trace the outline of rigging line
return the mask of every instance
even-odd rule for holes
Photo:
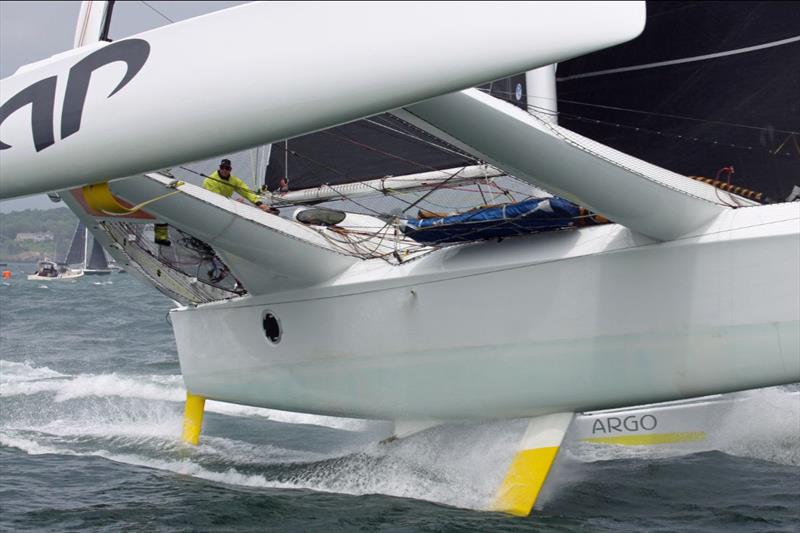
[[[791,135],[800,134],[800,132],[773,128],[754,126],[750,125],[710,119],[704,119],[673,114],[661,113],[607,105],[576,101],[559,98],[554,100],[560,102],[590,107],[648,115],[699,122],[703,123],[737,127],[759,131],[768,131],[781,133],[785,133]],[[561,111],[556,111],[538,106],[528,104],[526,109],[535,111],[539,113],[556,116],[561,114],[570,115]],[[550,99],[545,97],[535,97],[541,99]]]
[[[716,146],[728,148],[729,147],[744,150],[752,151],[754,147],[703,138],[694,137],[689,135],[682,135],[667,133],[638,126],[629,125],[622,123],[605,121],[562,112],[561,117],[565,120],[572,120],[592,124],[599,124],[618,128],[622,128],[638,132],[657,135],[668,138],[678,139],[682,141],[688,141],[701,142]],[[773,155],[782,155],[773,150],[766,150]],[[786,156],[791,155],[787,151]]]
[[[337,137],[350,143],[363,148],[410,164],[424,169],[436,171],[441,170],[432,166],[417,162],[365,144],[350,138],[344,135],[335,133],[331,131],[327,130],[322,133],[336,137]]]
[[[429,196],[438,190],[442,187],[448,184],[448,182],[462,172],[466,166],[451,175],[442,182],[441,182],[425,194],[423,195],[403,210],[402,213],[405,213],[412,208],[424,200]]]
[[[467,154],[461,152],[422,138],[395,128],[385,124],[382,124],[372,119],[366,119],[367,122],[412,139],[431,146],[435,148],[461,157],[465,159],[477,161]]]
[[[342,139],[355,145],[411,164],[434,171],[439,171],[440,169],[404,158],[395,154],[389,153],[359,142],[344,135],[334,133],[328,130],[323,133]],[[454,177],[464,170],[465,166],[451,175],[413,203],[401,199],[400,200],[410,204],[401,212],[404,213],[413,207],[429,195],[437,190],[442,186],[446,184]],[[381,191],[375,187],[361,182],[374,190]]]
[[[498,89],[492,92],[490,92],[486,89],[478,87],[476,89],[482,92],[491,96],[494,96],[495,94],[499,94],[507,96],[514,96],[515,98],[516,93],[512,91],[506,91]],[[534,98],[541,100],[552,100],[556,102],[557,98],[543,96],[533,95],[533,99]],[[504,100],[516,106],[521,105],[521,102],[518,103],[510,100]]]
[[[328,165],[326,165],[311,158],[295,151],[291,151],[285,148],[281,148],[285,150],[285,155],[287,158],[289,153],[295,156],[306,160],[326,170],[348,179],[351,178],[346,174]],[[357,183],[360,183],[369,188],[381,193],[386,193],[384,191],[363,181]],[[326,183],[325,185],[329,187],[342,197],[349,200],[349,198],[345,196],[345,194],[335,189],[329,184]],[[288,171],[287,173],[287,182],[288,180]],[[377,213],[377,211],[372,210],[372,211]],[[359,205],[357,202],[353,202]]]
[[[144,0],[140,0],[141,3],[148,7],[162,17],[171,23],[172,23],[176,22],[170,18],[150,4],[146,1]]]
[[[404,133],[414,139],[418,139],[423,142],[430,142],[434,146],[452,153],[467,160],[477,163],[482,162],[471,154],[415,125],[408,122],[400,117],[390,114],[386,114],[382,117],[388,122],[396,122],[410,130],[418,132],[416,136],[406,132]],[[426,138],[432,139],[431,141],[427,141]]]
[[[597,71],[556,78],[557,82],[571,81],[572,80],[605,75],[660,67],[693,62],[735,55],[783,45],[800,41],[800,36],[795,36],[789,38],[762,44],[732,50],[678,59],[624,67]]]
[[[377,215],[383,215],[383,213],[375,209],[369,207],[361,203],[354,200],[332,186],[328,184],[324,184],[323,186],[327,187],[335,193],[340,196],[342,200],[348,201],[360,207]]]
[[[791,136],[799,134],[796,131],[786,130],[764,127],[760,127],[724,121],[697,118],[671,114],[652,112],[585,102],[581,102],[563,99],[558,99],[558,101],[577,105],[642,114],[670,118],[693,121],[706,124],[717,124],[726,126],[737,127],[759,131],[785,133]],[[526,107],[530,113],[533,110],[534,114],[541,114],[553,116],[560,116],[593,122],[620,126],[639,129],[646,131],[645,129],[634,126],[627,126],[612,122],[599,120],[568,113],[561,111],[554,111],[549,109],[529,104]],[[689,137],[685,137],[677,136],[680,138],[690,139]],[[742,147],[740,148],[752,149],[752,147]]]
[[[339,236],[341,240],[334,239],[324,231],[321,229],[317,229],[317,232],[330,244],[332,248],[338,250],[342,253],[348,255],[363,258],[361,259],[369,258],[367,254],[361,250],[357,243],[353,243],[346,235],[343,235],[333,229],[331,232]]]
[[[405,127],[409,131],[415,132],[418,137],[422,139],[428,138],[437,145],[465,159],[479,164],[483,162],[472,154],[459,147],[412,123],[395,115],[388,116],[401,127]]]
[[[290,153],[295,156],[299,158],[304,159],[309,162],[324,170],[328,171],[345,178],[349,178],[349,176],[343,172],[340,171],[335,168],[315,160],[312,158],[303,154],[297,152],[293,150],[289,150],[288,147],[282,146],[278,143],[277,147],[284,151],[286,162],[287,167],[288,165],[288,156]],[[286,171],[286,177],[288,181],[288,171]]]
[[[653,112],[620,107],[569,100],[563,99],[559,99],[560,102],[612,110],[628,112],[647,115],[659,116],[669,118],[686,120],[704,123],[717,124],[761,131],[771,131],[789,134],[796,134],[800,133],[795,131],[769,128],[716,120],[704,119],[679,115]]]
[[[387,125],[376,122],[370,119],[366,119],[367,122],[380,127],[397,134],[405,136],[411,139],[430,146],[434,148],[460,157],[466,159],[471,159],[466,154],[436,143],[413,135],[398,129],[393,128]]]
[[[790,134],[776,149],[770,151],[771,154],[779,155],[779,153],[791,138],[793,141],[794,146],[800,156],[800,143],[799,145],[797,139],[794,134]],[[789,153],[787,151],[787,156]]]
[[[553,116],[558,116],[560,112],[552,109],[534,105],[529,103],[524,106],[528,111],[533,110],[541,114]],[[478,89],[485,93],[507,103],[519,108],[522,105],[509,100],[505,100],[487,92],[482,89]],[[539,100],[550,100],[555,102],[559,99],[540,96],[533,97]],[[512,95],[515,93],[504,91],[496,91],[496,93],[503,95]]]
[[[672,190],[676,190],[690,197],[716,205],[720,205],[709,199],[702,197],[690,192],[676,188],[661,181],[649,174],[647,170],[639,170],[630,164],[631,160],[621,160],[612,154],[603,154],[599,151],[580,141],[580,138],[575,138],[569,134],[578,135],[570,130],[545,122],[539,119],[543,126],[549,129],[553,134],[567,143],[587,153],[616,167],[638,176],[646,180]],[[634,157],[632,161],[637,161]]]
[[[386,238],[390,224],[388,221],[385,225],[371,233],[354,231],[345,228],[341,228],[333,231],[342,236],[350,245],[359,250],[362,255],[376,255],[379,248],[383,246],[383,242]],[[376,237],[380,237],[374,248],[370,250],[367,245],[371,241]],[[357,235],[367,235],[363,238],[351,238],[350,234]]]
[[[341,172],[334,168],[319,162],[309,157],[292,150],[278,146],[285,151],[285,155],[288,159],[288,154],[290,153],[295,156],[306,160],[319,167],[349,179],[346,173]],[[345,200],[349,201],[362,208],[376,214],[383,214],[378,211],[360,203],[354,200],[332,186],[326,183],[325,185]],[[383,192],[378,188],[362,182],[361,183],[377,192]],[[287,173],[287,182],[288,180],[288,171]]]

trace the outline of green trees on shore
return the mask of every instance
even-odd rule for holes
[[[63,255],[68,246],[77,222],[77,218],[66,206],[54,209],[31,209],[6,213],[0,213],[0,261],[35,261],[44,257],[53,258]],[[53,240],[39,242],[27,241],[14,241],[18,233],[45,233],[50,232],[53,236]]]

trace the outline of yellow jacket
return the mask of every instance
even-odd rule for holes
[[[202,185],[204,189],[220,194],[229,199],[234,192],[254,203],[260,202],[259,197],[253,192],[249,188],[245,182],[239,178],[231,174],[228,180],[224,180],[216,171],[204,180]]]

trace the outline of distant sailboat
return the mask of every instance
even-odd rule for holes
[[[80,221],[76,228],[68,251],[62,263],[67,266],[81,271],[86,275],[107,275],[113,271],[109,266],[104,252],[100,243],[92,238],[91,252],[89,248],[89,234],[85,225]]]
[[[85,275],[107,275],[111,274],[112,270],[109,266],[105,253],[101,245],[96,239],[92,239],[91,254],[84,254],[85,262],[83,270]],[[88,250],[88,230],[86,230],[85,240],[87,244],[85,250]]]
[[[79,221],[73,234],[68,250],[62,261],[58,262],[64,265],[83,268],[87,238],[86,228],[84,224]]]

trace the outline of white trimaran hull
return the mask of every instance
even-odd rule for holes
[[[147,206],[150,213],[203,239],[218,250],[251,295],[242,298],[178,309],[171,314],[187,388],[210,398],[275,408],[346,416],[453,419],[518,416],[629,405],[800,381],[799,279],[798,275],[800,203],[725,210],[694,234],[664,243],[615,224],[441,249],[396,266],[379,259],[361,261],[323,247],[327,242],[311,229],[187,184],[174,195]],[[170,179],[154,176],[112,183],[115,194],[133,204],[163,194]],[[283,333],[278,344],[268,341],[261,323],[266,312],[275,316]],[[303,264],[292,270],[291,257],[304,256]],[[79,208],[69,194],[64,199]]]
[[[582,410],[675,399],[800,380],[797,303],[800,298],[796,267],[800,246],[797,236],[798,204],[729,212],[708,234],[661,245],[619,226],[590,228],[571,233],[526,237],[500,243],[487,242],[435,253],[405,267],[379,266],[370,272],[357,272],[331,285],[173,311],[172,318],[183,372],[188,389],[212,398],[241,403],[333,415],[404,419],[426,417],[445,419],[530,416],[551,412]],[[278,344],[268,342],[261,324],[265,311],[277,316],[284,334]],[[758,272],[758,280],[719,274]]]

